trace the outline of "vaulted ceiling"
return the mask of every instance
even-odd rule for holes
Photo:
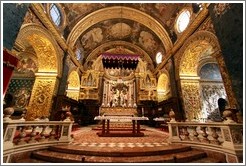
[[[146,65],[149,70],[154,71],[158,64],[156,60],[157,53],[162,53],[162,61],[166,60],[168,56],[166,54],[171,52],[172,48],[182,35],[183,32],[178,32],[176,23],[178,17],[184,9],[189,10],[191,15],[189,25],[193,22],[200,11],[196,7],[200,4],[193,3],[55,3],[61,15],[61,22],[59,26],[54,25],[62,36],[66,43],[66,47],[68,47],[73,51],[75,56],[80,55],[79,62],[84,70],[87,70],[96,59],[103,53],[126,54],[131,54],[138,55]],[[44,14],[48,16],[52,23],[51,12],[52,3],[43,3],[42,5]],[[39,24],[43,24],[32,16],[31,12],[25,16],[24,24],[34,22]],[[34,52],[28,44],[25,48],[30,48],[29,52]]]
[[[66,24],[64,28],[64,36],[67,40],[67,44],[75,51],[79,50],[82,56],[81,64],[86,68],[87,64],[101,54],[105,52],[129,54],[137,54],[148,63],[151,69],[155,68],[157,65],[155,58],[157,53],[160,51],[165,59],[165,53],[170,50],[177,39],[178,35],[175,31],[175,21],[178,15],[183,8],[192,7],[192,4],[176,3],[99,3],[61,3],[60,5],[65,13],[66,19]]]

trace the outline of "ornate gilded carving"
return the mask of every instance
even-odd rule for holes
[[[184,108],[186,116],[186,117],[188,120],[197,119],[201,117],[200,112],[201,114],[201,106],[200,93],[199,88],[200,86],[198,81],[193,81],[195,80],[189,81],[185,80],[181,80],[182,96],[184,102],[183,103]]]
[[[62,65],[60,56],[62,55],[59,53],[56,41],[52,38],[48,31],[41,26],[34,24],[28,24],[23,26],[22,27],[17,37],[16,41],[22,45],[26,48],[33,47],[38,58],[38,63],[39,71],[43,71],[52,70],[52,72],[57,71],[58,71],[58,75],[61,75],[61,67]],[[47,61],[47,59],[45,58],[47,58],[52,61]]]
[[[98,88],[99,78],[99,72],[94,70],[88,70],[87,72],[82,75],[81,82],[81,88],[89,88],[93,89],[94,88]]]
[[[165,50],[170,50],[172,46],[172,43],[170,39],[168,34],[161,24],[158,22],[153,18],[145,13],[135,9],[127,7],[117,6],[113,6],[115,7],[108,7],[103,9],[97,10],[97,11],[87,15],[76,24],[69,35],[68,38],[67,42],[70,47],[73,47],[79,36],[87,30],[88,28],[97,23],[105,20],[117,18],[130,19],[132,20],[140,23],[152,30],[160,39],[162,43],[165,48]]]
[[[208,17],[199,28],[198,31],[203,31],[201,30],[212,32],[214,35],[215,33],[214,27],[212,22],[211,17]]]
[[[199,31],[197,32],[191,36],[180,50],[176,56],[175,54],[175,69],[180,72],[175,72],[177,73],[176,78],[180,77],[179,76],[178,74],[183,75],[190,75],[197,76],[197,67],[199,60],[204,57],[202,53],[204,49],[208,48],[209,46],[209,53],[212,57],[216,58],[218,64],[220,68],[221,75],[223,79],[224,85],[228,99],[229,105],[233,108],[237,107],[237,103],[232,90],[231,83],[228,73],[225,66],[224,61],[221,55],[219,55],[220,53],[220,47],[218,41],[216,37],[213,33],[204,31]],[[200,48],[200,43],[204,43],[204,48]],[[181,88],[183,91],[183,87],[181,84]],[[212,49],[213,51],[210,50]]]
[[[158,79],[157,90],[157,94],[158,102],[160,102],[164,100],[169,98],[171,94],[170,93],[171,89],[170,87],[170,83],[168,75],[166,73],[162,73],[159,77]]]
[[[68,86],[69,90],[71,88],[75,89],[73,88],[79,89],[80,87],[80,81],[78,73],[76,71],[72,71],[69,75],[68,80]]]
[[[29,90],[26,88],[22,88],[18,90],[17,90],[14,95],[15,99],[15,107],[20,108],[25,108],[27,105],[29,101],[31,93],[30,90]]]
[[[43,9],[42,4],[34,3],[30,5],[32,6],[31,7],[36,15],[37,15],[42,22],[52,33],[55,37],[59,44],[62,48],[65,52],[66,51],[68,47],[67,46],[65,40],[60,34],[54,25],[49,18],[45,12],[43,12]]]
[[[57,67],[56,56],[54,56],[55,51],[54,48],[51,43],[47,39],[35,34],[31,34],[33,35],[27,37],[29,41],[32,45],[34,49],[37,54],[38,58],[38,62],[39,66],[38,71],[41,72],[53,71],[57,71]]]
[[[155,70],[154,74],[156,74],[168,61],[179,49],[179,52],[182,48],[184,48],[185,43],[187,43],[187,39],[192,37],[190,37],[190,36],[204,20],[208,15],[208,9],[206,8],[204,8],[199,14],[196,18],[189,26],[189,27],[182,35],[175,44],[171,50],[167,50],[167,52],[165,58],[160,65],[159,64]],[[198,35],[197,35],[195,36],[200,36]],[[183,52],[182,50],[181,52]],[[181,49],[180,48],[181,46]]]
[[[29,120],[33,120],[37,118],[39,118],[43,116],[49,117],[52,104],[52,99],[54,91],[55,91],[56,77],[37,77],[35,81],[34,86],[32,92],[31,98],[29,104],[27,108],[26,119]]]
[[[79,98],[80,85],[80,81],[78,73],[76,71],[72,71],[69,75],[67,82],[68,80],[68,87],[66,91],[68,97],[72,98],[73,99],[78,100]]]
[[[199,63],[198,63],[203,53],[210,45],[207,41],[202,40],[195,41],[193,41],[193,43],[185,50],[183,55],[181,59],[180,66],[180,75],[192,75],[196,76],[197,74],[197,68]]]
[[[67,97],[71,98],[78,101],[80,93],[79,94],[79,90],[75,91],[76,92],[68,90],[65,92],[67,93]]]
[[[214,6],[213,10],[215,14],[216,17],[220,17],[230,9],[230,4],[228,3],[216,3]]]
[[[175,64],[176,74],[176,78],[179,78],[179,74],[184,72],[180,72],[180,70],[189,72],[187,71],[190,71],[185,69],[180,69],[180,64],[183,63],[183,66],[185,66],[185,64],[186,63],[181,62],[181,58],[184,62],[184,55],[191,56],[191,57],[195,55],[193,54],[189,55],[188,53],[192,52],[192,47],[198,47],[197,50],[198,52],[199,44],[200,46],[199,42],[202,42],[204,46],[205,51],[207,47],[208,47],[214,51],[210,51],[211,53],[215,52],[214,53],[220,50],[220,45],[219,45],[217,37],[212,33],[207,31],[199,31],[195,33],[189,38],[187,40],[175,56]],[[200,57],[193,57],[196,59],[189,59],[185,60],[186,62],[193,61],[195,62],[190,62],[194,65],[187,65],[187,67],[192,66],[194,67],[199,64],[194,64],[197,63]],[[193,73],[194,74],[194,69],[192,69]],[[214,54],[210,55],[214,57]],[[198,55],[201,56],[202,54]],[[193,50],[196,51],[196,50],[197,49]],[[197,73],[195,74],[196,76],[197,74]],[[188,50],[189,49],[191,50]]]

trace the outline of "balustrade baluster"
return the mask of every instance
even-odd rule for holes
[[[28,142],[29,143],[33,143],[37,142],[35,139],[35,138],[37,134],[36,132],[37,126],[32,126],[32,132],[30,134],[30,138]]]
[[[20,128],[21,131],[19,135],[20,138],[17,143],[19,145],[23,145],[27,143],[25,139],[25,138],[27,134],[26,133],[26,127],[24,126]]]
[[[56,132],[56,127],[54,124],[52,127],[51,133],[50,131],[49,141],[55,141],[56,139],[55,140]]]
[[[201,132],[202,139],[201,137],[200,140],[202,143],[209,143],[209,139],[208,138],[207,139],[208,135],[206,131],[206,128],[208,127],[201,127],[202,134]]]
[[[198,134],[196,128],[197,130],[197,126],[193,126],[192,129],[193,129],[192,136],[193,134],[192,140],[198,142],[200,141],[198,137],[200,135]]]
[[[212,144],[219,145],[221,144],[219,140],[218,141],[219,136],[216,131],[217,129],[217,127],[211,127],[211,133],[212,131],[211,137],[212,135],[212,140],[210,141]]]
[[[45,135],[45,133],[47,126],[42,126],[42,133],[41,131],[40,136],[41,136],[39,142],[42,142],[46,140]]]
[[[187,128],[189,127],[185,126],[184,127],[183,129],[184,133],[183,131],[184,137],[183,141],[184,140],[186,141],[190,140],[189,135],[188,129]]]

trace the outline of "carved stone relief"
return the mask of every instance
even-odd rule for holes
[[[202,117],[206,118],[206,117],[218,108],[218,99],[220,98],[222,98],[226,99],[226,94],[223,83],[205,82],[207,83],[202,82],[204,83],[201,83],[201,87],[202,103]]]
[[[197,119],[201,117],[201,106],[200,93],[199,88],[200,86],[198,81],[191,81],[181,80],[182,94],[183,102],[185,110],[186,117],[188,120]]]
[[[209,47],[209,43],[206,42],[208,41],[200,40],[195,42],[186,49],[182,58],[181,57],[180,68],[180,74],[185,75],[192,75],[196,76],[197,74],[197,68],[199,63],[198,63],[200,58],[203,54],[207,47]]]
[[[37,77],[35,81],[31,97],[29,104],[27,108],[26,119],[29,120],[34,120],[35,118],[39,118],[43,116],[49,117],[52,104],[52,99],[54,91],[55,91],[56,77],[52,78],[43,77]]]
[[[55,51],[53,46],[52,45],[49,41],[49,40],[45,38],[35,34],[30,35],[32,36],[28,36],[28,39],[32,45],[34,49],[37,54],[38,58],[38,64],[39,68],[38,70],[39,72],[46,71],[44,72],[51,71],[57,71],[57,68],[56,53],[54,57],[54,53],[57,51]]]

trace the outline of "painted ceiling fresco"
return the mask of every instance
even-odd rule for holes
[[[79,36],[74,46],[74,50],[79,49],[82,56],[80,56],[84,58],[81,62],[86,65],[87,61],[87,58],[93,50],[99,47],[103,44],[107,43],[112,42],[122,41],[128,44],[124,45],[124,46],[120,44],[118,45],[124,49],[129,50],[133,53],[137,54],[140,53],[136,50],[132,49],[129,45],[134,45],[145,51],[149,56],[154,66],[158,66],[155,61],[155,57],[157,52],[162,52],[163,55],[165,55],[166,51],[159,37],[150,29],[139,22],[138,22],[129,19],[117,18],[99,22],[90,27],[83,33]],[[183,7],[187,6],[187,4],[173,3],[131,3],[87,3],[67,3],[65,4],[61,4],[66,14],[67,22],[66,33],[69,34],[79,21],[85,17],[89,14],[101,9],[108,7],[115,6],[120,6],[129,7],[138,10],[147,14],[152,17],[163,26],[172,41],[175,42],[173,35],[174,22],[178,13]],[[114,48],[115,46],[110,47],[108,46],[102,51],[107,51]]]

